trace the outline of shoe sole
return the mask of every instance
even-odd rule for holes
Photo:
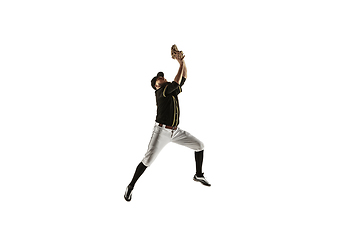
[[[193,179],[194,181],[199,182],[205,186],[209,187],[212,185],[210,184],[204,183],[203,181],[199,180],[194,177]]]

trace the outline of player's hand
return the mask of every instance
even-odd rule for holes
[[[178,59],[176,60],[180,63],[178,64],[182,64],[184,61],[185,55],[179,54],[176,59]]]

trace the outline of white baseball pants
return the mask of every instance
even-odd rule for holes
[[[175,130],[167,129],[164,124],[161,128],[157,122],[155,124],[152,136],[148,146],[148,149],[142,161],[143,164],[148,167],[152,164],[158,155],[165,146],[166,145],[171,142],[187,147],[196,151],[200,151],[204,150],[204,144],[199,140],[193,136],[189,133],[179,128]]]

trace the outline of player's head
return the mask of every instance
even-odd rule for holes
[[[164,77],[164,73],[163,72],[159,72],[151,81],[151,85],[154,90],[156,90],[162,87],[163,85],[167,83],[167,81]]]

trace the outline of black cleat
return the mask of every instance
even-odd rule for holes
[[[201,176],[197,176],[195,173],[193,180],[201,183],[206,186],[211,186],[211,184],[207,181],[203,175],[203,174],[202,172]]]
[[[124,196],[125,200],[129,202],[130,200],[131,202],[133,187],[130,185],[128,185],[125,192]]]

